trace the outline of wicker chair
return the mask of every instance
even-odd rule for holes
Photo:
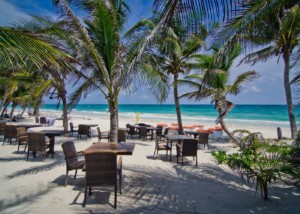
[[[156,134],[155,137],[155,148],[154,152],[153,157],[155,156],[155,152],[157,157],[159,150],[165,150],[166,152],[166,156],[168,155],[168,151],[172,150],[171,149],[171,148],[166,141],[161,140]]]
[[[87,194],[87,190],[89,187],[89,196],[91,193],[91,187],[100,186],[114,186],[114,207],[116,210],[117,206],[117,193],[118,183],[117,178],[118,174],[117,163],[117,158],[116,154],[110,153],[92,153],[88,154],[85,154],[85,171],[86,173],[85,192],[83,204],[82,206],[85,207],[86,203]]]
[[[160,126],[155,127],[157,128],[156,133],[157,138],[158,137],[162,136],[163,132],[163,128],[164,127]]]
[[[78,160],[78,156],[82,156],[82,152],[77,152],[73,141],[68,141],[64,143],[63,142],[62,147],[65,156],[66,164],[66,169],[65,186],[67,185],[68,176],[68,172],[72,170],[76,170],[75,171],[74,179],[76,179],[77,171],[79,169],[83,169],[84,165],[84,160]]]
[[[189,156],[196,157],[196,166],[198,166],[197,159],[197,148],[198,140],[194,139],[189,139],[187,140],[183,140],[182,143],[178,143],[176,144],[177,154],[177,164],[180,156],[182,161],[182,167],[183,165],[183,157],[185,156]]]
[[[48,124],[47,119],[46,117],[40,117],[40,124],[43,126],[49,126],[49,122]]]
[[[138,136],[138,132],[136,131],[135,127],[129,124],[126,124],[126,129],[127,127],[129,129],[128,134],[128,138],[130,135],[131,138],[136,137]]]
[[[98,142],[99,142],[103,139],[107,139],[109,143],[110,137],[110,135],[108,131],[104,132],[101,132],[100,127],[97,127],[98,138]]]
[[[49,146],[48,142],[46,142],[46,138],[44,134],[40,133],[27,133],[28,139],[28,148],[26,161],[28,161],[29,152],[32,151],[35,159],[36,155],[36,152],[41,151],[43,155],[45,160],[46,154],[46,149],[50,147]]]
[[[81,138],[82,135],[86,135],[86,140],[90,135],[90,127],[86,125],[80,124],[79,123],[78,130],[78,138],[82,139]]]
[[[126,143],[126,131],[124,130],[118,130],[118,140],[117,138],[118,143],[122,143],[120,142]]]
[[[147,129],[148,128],[143,126],[139,128],[139,139],[141,139],[146,140],[148,136],[150,136],[152,135],[148,133]]]
[[[199,133],[198,139],[198,143],[201,144],[202,144],[204,145],[204,149],[206,144],[208,149],[209,149],[208,141],[209,133]]]
[[[7,123],[0,123],[0,135],[4,135],[4,128],[6,124]]]
[[[35,116],[35,121],[38,125],[40,122],[40,120],[38,116]]]
[[[69,137],[74,135],[72,134],[77,132],[78,134],[78,129],[74,129],[74,126],[72,122],[69,123],[70,126],[70,130]]]
[[[18,146],[18,149],[17,154],[19,154],[19,149],[21,145],[24,145],[25,146],[24,151],[25,153],[27,146],[28,142],[27,131],[25,127],[21,127],[17,128]]]
[[[14,125],[5,125],[4,128],[4,133],[3,146],[6,140],[7,138],[8,140],[8,141],[11,145],[12,139],[17,139],[17,127]]]

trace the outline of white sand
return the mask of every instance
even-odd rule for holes
[[[56,153],[53,159],[49,157],[43,162],[41,156],[34,159],[31,155],[27,163],[25,153],[16,154],[17,146],[6,143],[0,150],[0,166],[1,172],[0,181],[1,185],[0,194],[0,213],[7,213],[286,213],[300,213],[299,199],[300,195],[299,189],[295,187],[275,185],[269,187],[271,201],[263,201],[260,197],[259,193],[255,196],[254,186],[250,187],[226,166],[220,166],[216,165],[211,155],[212,151],[222,149],[229,151],[237,151],[233,144],[227,143],[210,141],[211,150],[200,148],[198,152],[198,167],[195,167],[195,163],[192,158],[187,158],[183,167],[174,160],[170,163],[162,150],[157,157],[153,158],[154,146],[154,141],[146,141],[130,140],[126,141],[136,143],[135,149],[132,156],[123,156],[124,191],[122,195],[118,194],[118,210],[112,208],[114,194],[112,188],[95,190],[92,196],[88,196],[86,207],[82,208],[84,192],[84,172],[79,171],[77,180],[72,179],[74,172],[70,172],[68,186],[63,186],[65,175],[65,164],[61,144],[68,140],[73,140],[78,150],[83,150],[97,141],[96,137],[86,140],[62,136],[56,138],[55,149]],[[71,115],[74,125],[81,123],[97,123],[103,131],[108,130],[109,126],[108,116],[101,118],[97,117],[89,118],[83,115]],[[248,129],[252,131],[261,131],[265,137],[277,137],[276,127],[239,127],[230,126],[231,131],[237,128]],[[128,119],[120,119],[120,127],[124,127]],[[289,136],[289,130],[283,129],[283,136]],[[55,125],[61,126],[61,121],[56,121]],[[28,122],[33,122],[33,118],[24,120]]]

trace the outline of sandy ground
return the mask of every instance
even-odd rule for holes
[[[195,166],[195,161],[191,158],[186,158],[183,166],[176,163],[175,156],[171,163],[162,150],[157,157],[153,157],[154,147],[154,141],[126,140],[136,144],[133,156],[123,156],[124,189],[122,195],[118,194],[118,207],[116,211],[112,206],[114,198],[113,188],[96,188],[92,195],[88,197],[86,207],[82,207],[84,192],[84,172],[79,171],[77,179],[73,179],[74,172],[70,172],[68,185],[64,188],[65,164],[61,144],[68,140],[74,140],[77,150],[84,150],[97,140],[94,129],[92,138],[79,140],[75,137],[61,136],[56,138],[55,149],[56,153],[54,158],[47,157],[44,162],[41,156],[34,158],[30,156],[27,163],[25,153],[16,154],[17,145],[5,143],[0,149],[0,167],[1,171],[0,180],[0,213],[7,213],[300,213],[299,201],[300,197],[300,191],[297,187],[281,185],[271,185],[269,190],[271,201],[262,201],[258,192],[255,196],[254,185],[250,186],[226,166],[216,164],[211,154],[212,151],[219,150],[236,151],[235,145],[225,142],[210,141],[210,150],[200,147],[198,151],[198,167]],[[85,123],[95,123],[99,125],[102,131],[108,130],[109,122],[107,118],[86,118],[78,115],[71,118],[74,124]],[[261,131],[267,137],[277,137],[276,128],[256,127],[245,127],[253,131]],[[125,127],[126,120],[120,119],[120,127]],[[21,122],[33,122],[34,118],[28,118]],[[56,121],[55,125],[61,128],[61,121]],[[284,135],[289,135],[288,130],[283,130]]]

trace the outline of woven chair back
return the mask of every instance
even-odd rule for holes
[[[13,138],[17,138],[17,127],[14,125],[5,125],[4,130],[4,138],[8,138],[9,139]]]
[[[116,154],[112,153],[91,153],[89,154],[85,154],[86,179],[86,186],[90,186],[88,187],[94,186],[111,185],[115,185],[117,181],[117,158]]]
[[[126,131],[124,130],[118,130],[118,143],[123,142],[125,143],[126,141]]]
[[[28,139],[28,151],[45,151],[46,147],[45,135],[42,133],[27,133]]]
[[[78,134],[81,135],[89,135],[89,131],[90,127],[86,125],[80,124],[78,127]]]
[[[194,139],[187,139],[189,140],[184,140],[182,144],[182,156],[196,156],[197,154],[197,148],[198,140]]]
[[[72,167],[71,166],[78,162],[77,152],[73,141],[67,141],[62,144],[62,147],[64,154],[67,166],[68,169]]]
[[[4,135],[4,128],[6,124],[7,123],[0,123],[0,135]]]
[[[201,144],[207,144],[208,142],[209,133],[199,133],[198,140],[199,140],[198,143]]]
[[[146,138],[147,136],[147,128],[145,127],[140,127],[139,132],[141,138]]]

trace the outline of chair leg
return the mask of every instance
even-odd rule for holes
[[[91,192],[91,187],[89,187],[89,195],[93,194]]]
[[[18,149],[17,154],[19,154],[19,150],[20,144],[18,144]]]
[[[65,184],[63,185],[66,186],[67,185],[68,177],[68,170],[66,170]]]
[[[27,145],[25,145],[24,153],[26,151]]]
[[[74,179],[76,179],[77,172],[77,168],[75,171],[75,174]]]
[[[183,165],[183,154],[182,156],[182,167]]]
[[[120,169],[119,174],[119,191],[121,195],[122,193],[122,180],[123,182],[122,176],[122,172]]]
[[[28,161],[29,151],[28,149],[26,161]]]
[[[114,208],[117,209],[117,182],[115,185],[115,190],[114,203]]]
[[[196,168],[198,166],[197,155],[196,156]]]
[[[82,207],[85,207],[86,203],[87,191],[87,187],[85,187],[85,191],[83,204]]]

